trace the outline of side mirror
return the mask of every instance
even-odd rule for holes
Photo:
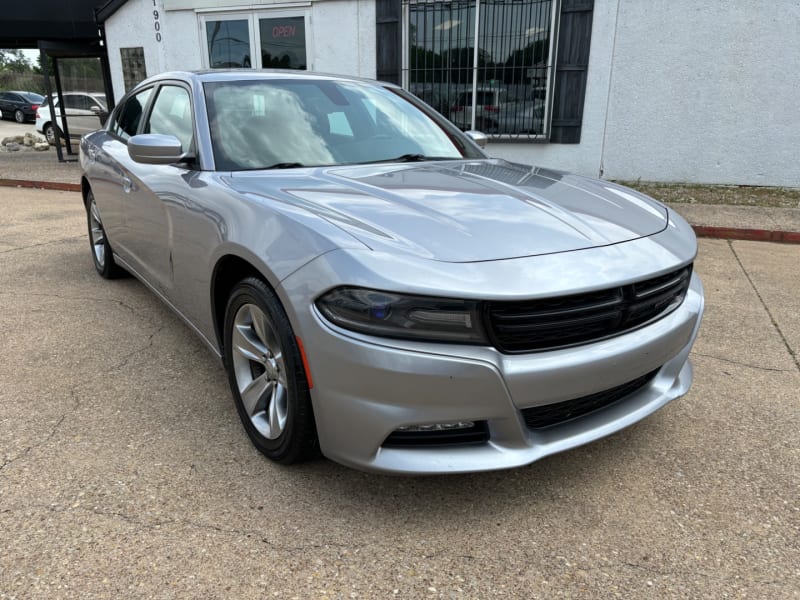
[[[174,135],[154,134],[142,134],[133,136],[129,139],[127,144],[129,156],[136,162],[146,164],[173,164],[185,159],[186,155],[182,149],[181,143]]]
[[[479,131],[473,130],[469,130],[464,133],[481,148],[485,148],[487,144],[488,140],[488,136],[484,133]]]
[[[102,109],[98,106],[94,105],[90,107],[90,111],[96,114],[98,114],[102,112]]]

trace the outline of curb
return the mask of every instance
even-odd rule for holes
[[[80,184],[67,183],[61,182],[53,182],[26,180],[6,179],[0,178],[0,186],[11,187],[33,188],[51,190],[80,192],[81,188]]]
[[[723,227],[699,225],[692,225],[697,237],[701,238],[767,242],[793,244],[800,244],[800,232],[746,228]],[[0,186],[11,187],[36,188],[50,190],[80,192],[81,188],[80,184],[26,180],[6,179],[0,178]]]
[[[697,225],[692,225],[696,235],[700,238],[771,242],[777,243],[800,244],[800,232],[744,228],[721,227]]]

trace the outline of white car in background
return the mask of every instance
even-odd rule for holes
[[[69,92],[63,94],[63,99],[66,110],[67,127],[71,138],[79,138],[84,135],[101,128],[105,123],[108,113],[106,97],[104,93],[82,92]],[[55,117],[53,117],[51,109],[50,98],[46,97],[36,112],[35,129],[43,134],[51,145],[55,143],[55,133],[54,129],[57,125],[60,136],[64,137],[61,125],[61,115],[58,97],[53,94],[53,103],[55,107]]]

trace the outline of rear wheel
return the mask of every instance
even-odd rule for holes
[[[234,288],[229,298],[225,314],[224,351],[230,386],[241,421],[252,442],[260,452],[275,462],[289,464],[302,461],[316,455],[318,446],[316,431],[308,384],[298,346],[287,316],[274,292],[262,280],[252,277],[243,280]]]
[[[98,273],[104,278],[109,279],[113,279],[125,276],[127,273],[115,263],[112,250],[106,236],[95,200],[92,192],[88,191],[86,198],[86,205],[89,236],[92,254],[93,263]]]
[[[25,120],[25,116],[23,112],[21,110],[17,109],[14,114],[15,120],[18,123],[23,123]]]
[[[56,137],[54,127],[50,122],[43,127],[43,132],[47,141],[51,145],[56,145]]]

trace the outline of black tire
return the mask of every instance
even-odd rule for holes
[[[127,272],[116,264],[111,247],[106,236],[95,202],[92,191],[90,190],[86,193],[85,204],[91,254],[95,268],[100,276],[106,279],[114,279],[127,276]]]
[[[48,143],[52,146],[56,145],[56,139],[54,126],[50,122],[43,127],[43,132]]]
[[[239,282],[231,292],[226,306],[224,328],[224,359],[231,391],[243,426],[254,446],[270,460],[283,464],[292,464],[318,456],[318,440],[308,384],[301,356],[291,325],[281,304],[274,292],[261,279],[250,277]],[[251,353],[260,355],[260,360],[252,360],[241,351],[242,346],[248,348]],[[241,393],[246,393],[251,388],[250,403],[246,406]],[[279,413],[283,413],[283,423],[279,424]],[[238,345],[233,341],[236,330]]]
[[[25,116],[23,112],[21,110],[17,109],[14,113],[14,118],[17,123],[24,123],[25,121]]]

